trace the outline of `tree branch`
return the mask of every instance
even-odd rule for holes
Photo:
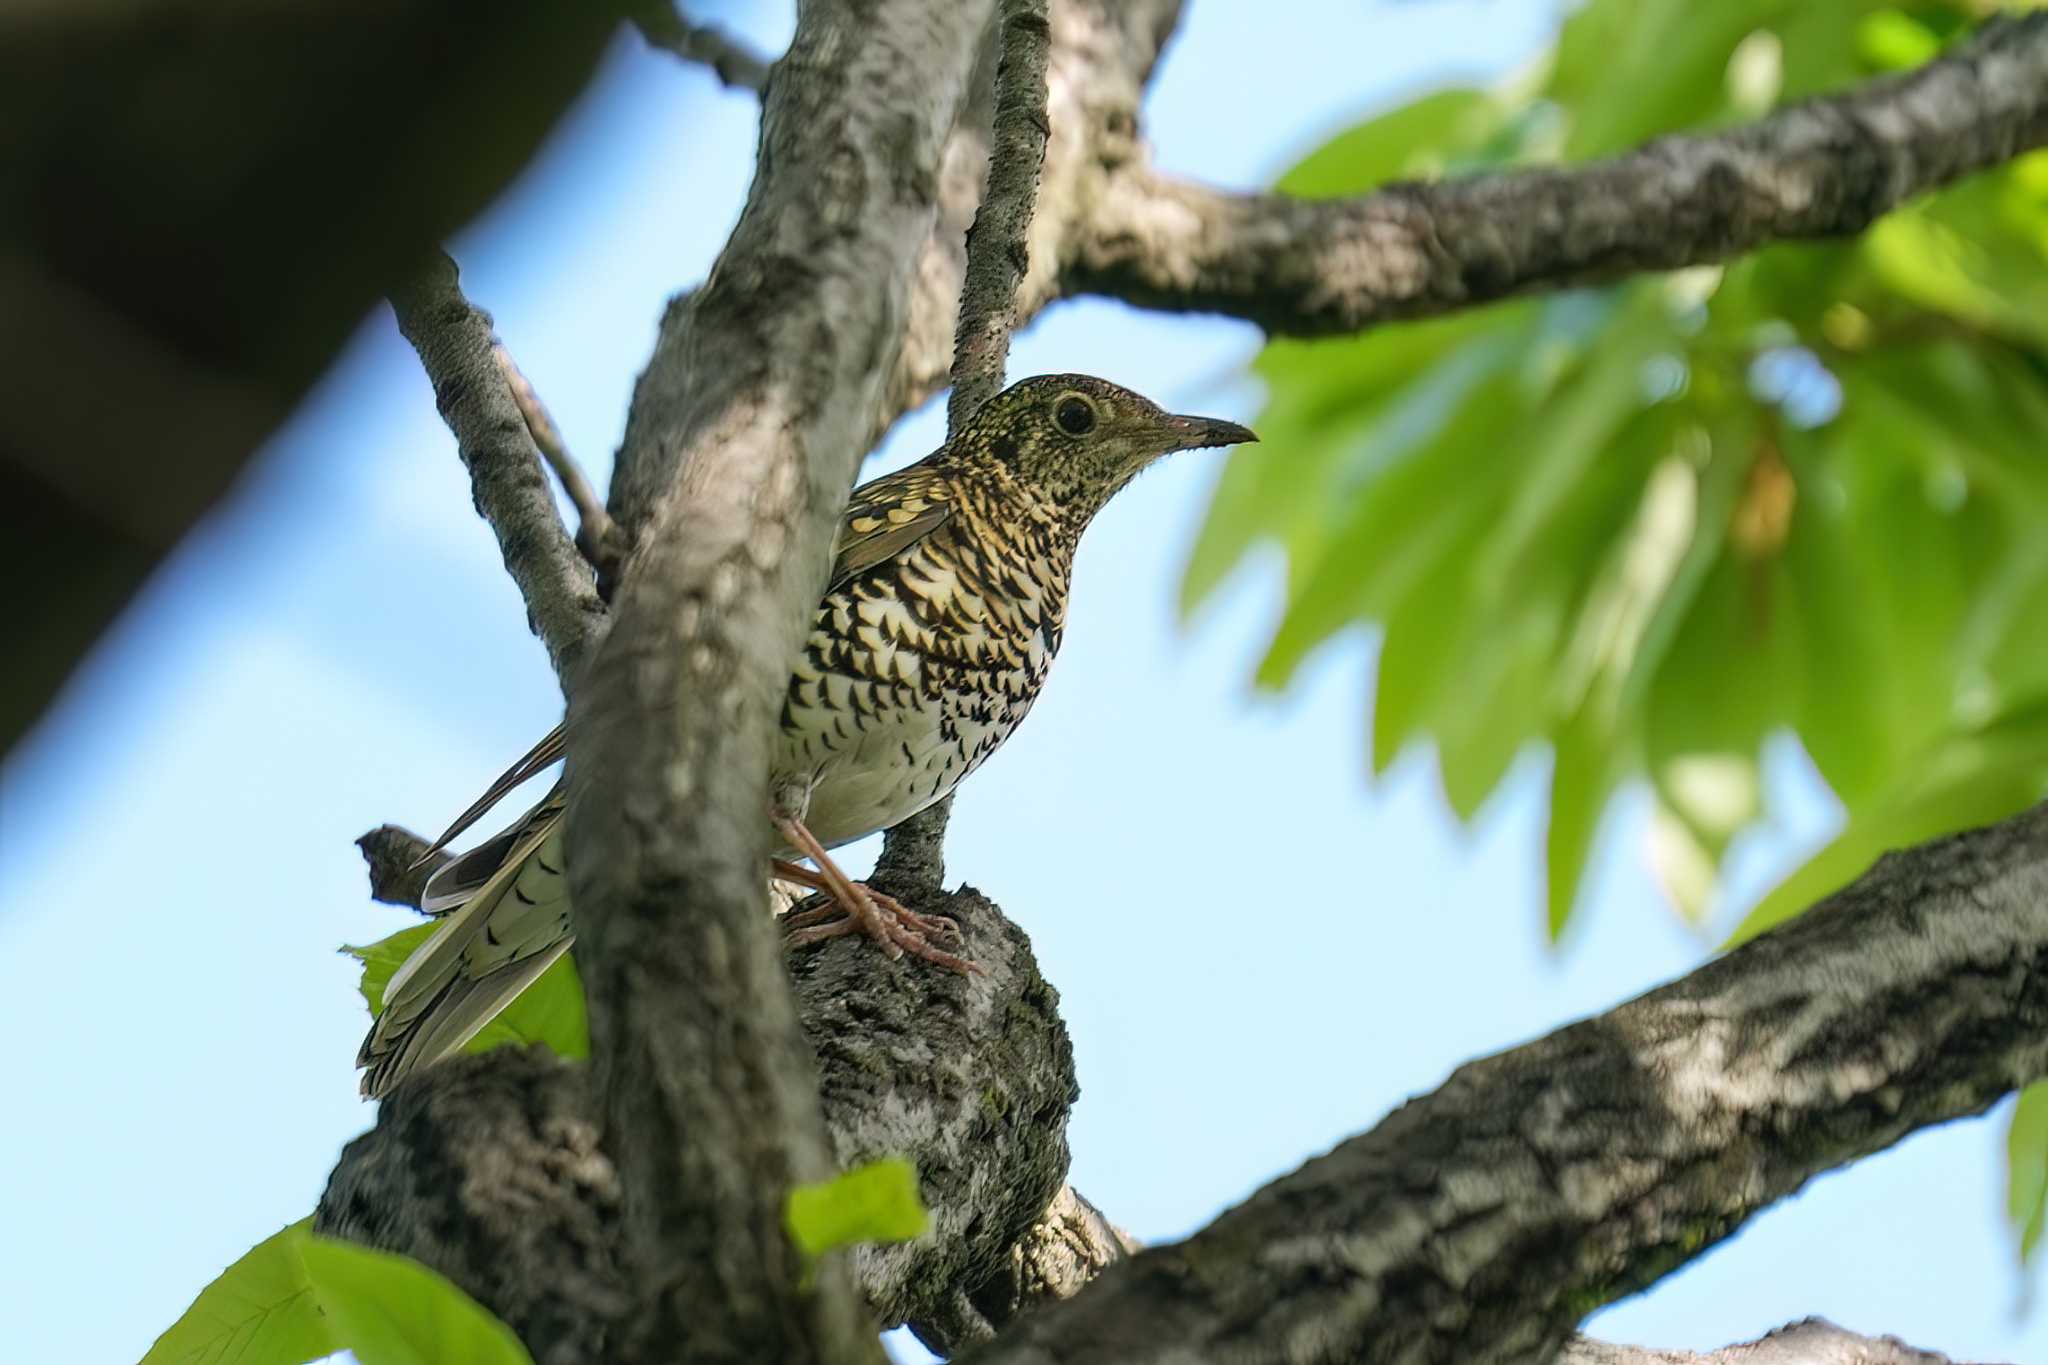
[[[978,894],[961,891],[941,907],[961,922],[985,976],[904,971],[856,941],[835,942],[803,951],[794,960],[795,990],[804,1029],[816,1051],[819,1085],[834,1158],[844,1166],[890,1154],[914,1159],[934,1227],[915,1243],[857,1248],[850,1259],[868,1306],[883,1323],[937,1317],[964,1288],[1008,1283],[1019,1244],[1056,1191],[1067,1163],[1066,1117],[1076,1092],[1070,1047],[1053,992],[1039,974],[1024,935]],[[508,1322],[541,1365],[611,1359],[633,1297],[618,1257],[622,1199],[619,1172],[600,1145],[586,1067],[559,1063],[542,1049],[502,1049],[445,1063],[406,1081],[382,1104],[376,1127],[348,1145],[316,1215],[319,1230],[415,1257],[446,1275]]]
[[[454,261],[438,252],[433,260],[390,295],[400,330],[417,351],[434,390],[437,407],[456,438],[461,459],[470,472],[475,507],[496,535],[506,568],[526,601],[530,627],[543,643],[565,690],[603,627],[605,613],[590,566],[578,552],[563,525],[526,420],[499,366],[491,319],[462,296]]]
[[[705,284],[664,318],[655,353],[637,386],[612,494],[615,514],[639,535],[618,596],[614,623],[570,705],[568,867],[591,1024],[597,1108],[624,1195],[622,1239],[635,1299],[621,1357],[742,1361],[879,1359],[879,1348],[841,1270],[827,1264],[809,1289],[782,1220],[788,1189],[833,1173],[815,1081],[762,890],[771,797],[765,781],[777,702],[821,592],[832,535],[881,401],[881,381],[898,349],[914,257],[932,224],[942,146],[960,101],[989,5],[883,0],[861,7],[808,4],[765,96],[757,173],[739,223]]]
[[[1757,1340],[1703,1353],[1606,1344],[1581,1337],[1573,1338],[1558,1357],[1558,1365],[1951,1365],[1948,1356],[1919,1350],[1892,1336],[1874,1338],[1852,1333],[1820,1318],[1809,1318],[1771,1332]]]
[[[389,904],[419,909],[426,880],[453,856],[444,850],[425,862],[420,861],[431,844],[419,835],[396,825],[385,824],[363,834],[355,841],[365,860],[373,899]]]
[[[631,8],[633,23],[649,46],[668,52],[685,61],[708,67],[725,87],[759,92],[765,89],[771,64],[746,45],[713,25],[692,23],[673,0],[636,0]]]
[[[1622,157],[1576,167],[1520,170],[1431,184],[1398,184],[1355,198],[1311,202],[1277,194],[1234,194],[1167,177],[1138,161],[1112,177],[1095,211],[1071,245],[1061,283],[1068,293],[1099,293],[1149,308],[1220,313],[1251,320],[1272,334],[1321,335],[1353,332],[1378,322],[1432,315],[1520,293],[1728,259],[1771,242],[1852,235],[1904,201],[2048,143],[2048,12],[1994,21],[1949,54],[1908,73],[1786,108],[1752,125],[1720,134],[1664,137]]]
[[[1106,170],[1136,156],[1138,116],[1144,86],[1180,15],[1180,0],[1052,0],[1049,11],[1047,110],[1049,130],[1033,215],[1028,228],[1029,264],[1012,303],[1012,326],[1020,326],[1061,293],[1060,271],[1068,240],[1081,231],[1104,190]],[[948,145],[941,187],[940,218],[920,257],[907,328],[876,437],[902,414],[926,401],[950,382],[959,305],[966,276],[965,231],[977,211],[990,140],[988,109],[982,108],[956,128]]]
[[[1050,34],[1046,0],[1003,0],[1000,13],[1000,53],[986,190],[967,238],[966,273],[960,296],[948,414],[949,435],[1002,388],[1015,317],[1017,293],[1030,266],[1029,236],[1049,132],[1046,85]]]
[[[575,544],[597,572],[599,594],[602,598],[607,576],[616,572],[624,556],[622,535],[612,522],[603,501],[569,450],[557,425],[533,385],[501,342],[494,345],[494,357],[537,450],[555,475],[579,517]]]
[[[998,67],[986,190],[968,233],[965,278],[960,294],[948,410],[949,439],[976,410],[1001,390],[1016,317],[1017,294],[1030,266],[1029,237],[1049,132],[1046,88],[1050,31],[1045,0],[1003,0],[1000,10]],[[886,832],[875,875],[884,883],[912,893],[936,891],[943,883],[943,842],[952,804],[950,794]]]
[[[1884,1148],[1916,1129],[1979,1112],[2048,1070],[2048,804],[2000,824],[1885,856],[1860,881],[1798,918],[1659,990],[1518,1049],[1460,1067],[1439,1091],[1408,1103],[1375,1128],[1265,1188],[1184,1243],[1142,1251],[1077,1297],[1032,1315],[970,1357],[978,1365],[1128,1364],[1228,1357],[1241,1365],[1302,1360],[1513,1362],[1550,1359],[1587,1312],[1655,1282],[1818,1174]]]

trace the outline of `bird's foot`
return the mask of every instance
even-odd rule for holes
[[[861,883],[849,883],[854,905],[832,890],[825,890],[781,917],[786,947],[791,949],[857,933],[865,935],[893,960],[906,953],[963,975],[984,971],[970,959],[948,951],[939,944],[960,945],[963,937],[957,921],[947,916],[922,914],[902,905],[898,900]]]
[[[771,875],[780,880],[810,887],[819,893],[781,917],[788,949],[860,932],[877,944],[892,961],[907,953],[958,973],[986,974],[975,962],[939,946],[940,941],[958,946],[963,939],[958,923],[947,916],[925,915],[908,909],[893,897],[848,878],[800,820],[777,812],[772,819],[791,847],[810,857],[816,868],[808,868],[778,858],[771,860]]]

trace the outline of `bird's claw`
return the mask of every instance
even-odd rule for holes
[[[957,921],[948,916],[923,914],[909,909],[891,896],[855,882],[856,904],[849,908],[830,892],[820,892],[781,917],[785,947],[791,949],[861,932],[894,961],[906,953],[961,974],[986,974],[975,962],[937,946],[942,942],[957,945],[964,939]]]

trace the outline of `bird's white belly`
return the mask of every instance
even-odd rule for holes
[[[1022,711],[1002,723],[959,714],[953,707],[923,706],[884,709],[862,721],[845,746],[816,759],[807,773],[791,775],[809,783],[809,798],[802,817],[811,832],[829,848],[898,823],[950,793],[1012,730]]]

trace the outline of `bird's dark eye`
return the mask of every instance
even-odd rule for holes
[[[1085,398],[1071,394],[1061,398],[1055,408],[1054,416],[1057,424],[1063,431],[1072,436],[1082,436],[1094,429],[1097,420],[1094,408]]]

